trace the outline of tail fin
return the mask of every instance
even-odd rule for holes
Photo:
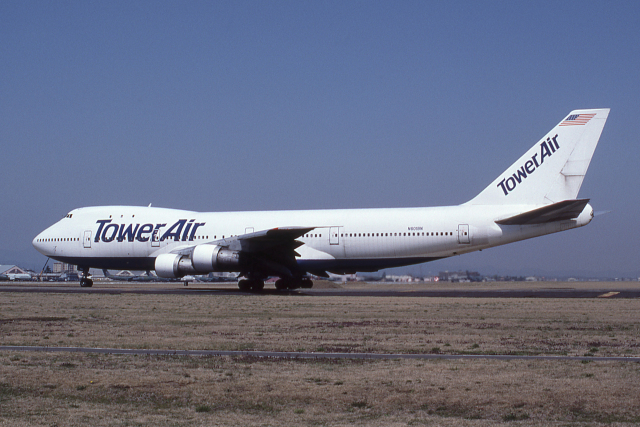
[[[578,193],[609,113],[610,109],[593,109],[589,110],[574,110],[545,136],[479,194],[466,204],[479,205],[513,204],[544,205],[577,198]]]

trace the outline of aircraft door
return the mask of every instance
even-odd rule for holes
[[[153,231],[151,239],[151,246],[154,247],[158,247],[160,246],[159,235],[159,229],[155,228]]]
[[[92,231],[90,230],[88,230],[84,232],[83,243],[83,247],[86,248],[91,248],[91,239]]]
[[[458,242],[461,244],[468,244],[470,243],[470,239],[469,226],[468,224],[460,224],[458,227]]]
[[[330,227],[329,238],[330,245],[338,245],[339,243],[339,227]]]

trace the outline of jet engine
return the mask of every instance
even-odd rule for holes
[[[155,262],[155,269],[157,276],[165,278],[177,278],[192,274],[205,274],[216,271],[241,271],[240,265],[241,259],[239,251],[233,251],[219,246],[209,245],[197,245],[189,255],[173,254],[162,254],[157,256]]]

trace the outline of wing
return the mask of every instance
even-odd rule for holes
[[[557,221],[568,220],[577,218],[584,209],[590,199],[577,199],[575,200],[567,200],[555,203],[504,219],[495,221],[499,225],[516,225],[539,224]]]
[[[268,275],[277,275],[283,277],[290,277],[297,273],[306,273],[300,271],[295,257],[300,255],[294,250],[305,243],[295,240],[317,227],[279,227],[221,239],[206,243],[206,245],[212,245],[239,252],[247,260],[245,270],[240,273],[244,275],[255,271]],[[196,246],[190,246],[175,249],[172,253],[190,256]]]

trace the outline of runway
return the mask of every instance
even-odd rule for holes
[[[201,283],[186,287],[179,284],[149,284],[143,285],[127,283],[123,284],[113,283],[97,285],[91,288],[81,288],[78,284],[53,285],[7,284],[0,285],[0,292],[35,293],[109,294],[115,295],[124,294],[191,295],[203,295],[222,296],[226,295],[247,296],[275,295],[280,296],[370,297],[412,297],[435,298],[606,298],[619,299],[640,298],[640,286],[631,287],[633,282],[622,282],[617,286],[610,282],[602,282],[607,284],[599,288],[597,282],[588,287],[581,286],[569,287],[564,286],[552,287],[533,287],[524,283],[520,286],[514,285],[494,289],[486,288],[477,289],[457,286],[450,289],[439,287],[435,289],[426,289],[416,286],[400,289],[382,284],[373,284],[366,286],[338,288],[322,288],[300,289],[292,291],[282,291],[266,288],[261,293],[242,292],[233,285],[211,286]]]
[[[388,354],[380,353],[292,352],[252,351],[185,350],[151,349],[128,349],[106,348],[26,346],[0,346],[0,351],[45,352],[51,353],[68,352],[95,354],[141,355],[160,356],[189,356],[230,357],[284,358],[289,359],[352,359],[371,360],[418,359],[422,360],[431,359],[454,360],[458,359],[523,360],[574,361],[634,362],[640,363],[640,357],[613,357],[579,356],[520,355],[498,354],[414,354],[392,353]]]

